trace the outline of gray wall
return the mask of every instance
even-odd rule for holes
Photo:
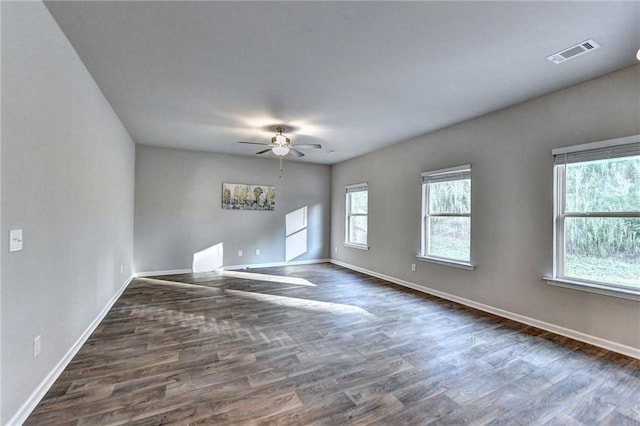
[[[2,260],[4,253],[0,246],[0,425],[3,422],[2,397],[3,388],[2,383],[3,383],[2,376],[2,309],[2,274],[1,272]],[[1,209],[2,205],[1,201],[2,193],[2,154],[1,156],[2,148],[2,103],[0,99],[0,223],[1,221],[2,213]],[[2,29],[2,5],[0,2],[0,98],[2,91],[2,75],[1,56],[2,34],[1,27]],[[2,235],[0,227],[0,239]]]
[[[2,424],[8,420],[63,357],[126,281],[132,270],[134,162],[135,151],[133,143],[109,104],[43,4],[39,2],[2,2],[2,115],[1,216],[2,284],[1,306],[2,342]],[[24,250],[8,253],[8,233],[13,228],[24,229]],[[42,336],[42,351],[39,357],[33,358],[33,339],[38,335]]]
[[[334,166],[332,170],[332,257],[343,262],[535,319],[640,349],[640,306],[637,302],[550,286],[541,277],[552,273],[552,148],[584,143],[640,133],[640,65],[618,72],[393,146]],[[415,257],[420,248],[421,172],[472,163],[472,260],[478,269],[470,271],[418,261]],[[369,183],[369,252],[344,247],[344,185],[365,181]],[[410,272],[411,263],[417,263],[418,272]]]
[[[2,387],[0,424],[6,422],[68,351],[133,272],[190,268],[192,254],[220,241],[225,244],[225,265],[284,262],[285,214],[307,205],[309,209],[309,252],[295,260],[323,259],[331,256],[340,261],[632,347],[640,347],[640,306],[635,302],[548,286],[540,278],[551,272],[552,148],[640,133],[640,65],[331,167],[286,162],[284,179],[279,179],[277,161],[140,146],[136,147],[59,28],[41,2],[2,2],[2,89],[0,175],[1,216],[0,369]],[[420,172],[472,162],[473,168],[473,224],[472,259],[478,266],[474,272],[416,261],[420,240]],[[370,194],[369,252],[344,247],[344,185],[368,181]],[[278,204],[274,212],[230,211],[221,209],[221,182],[275,184]],[[24,229],[24,251],[9,254],[7,236],[10,228]],[[33,359],[33,338],[42,335],[42,354]],[[418,272],[410,273],[410,263],[418,263]]]
[[[304,206],[308,206],[308,252],[294,260],[324,259],[328,257],[330,205],[330,167],[285,161],[283,178],[279,178],[279,165],[275,159],[244,157],[137,145],[136,151],[134,260],[136,272],[190,269],[193,253],[222,242],[224,246],[224,266],[281,262],[285,261],[285,215]],[[276,211],[245,211],[223,210],[221,206],[222,182],[273,185],[276,190]],[[255,256],[255,249],[261,249],[261,255]],[[237,257],[238,250],[243,250],[243,257]]]

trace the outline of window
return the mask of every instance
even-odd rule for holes
[[[554,208],[554,275],[551,279],[589,287],[640,296],[640,135],[619,139],[554,150],[555,195]]]
[[[418,257],[424,260],[472,269],[470,252],[471,234],[471,165],[466,165],[447,169],[422,173],[422,224],[421,253]]]
[[[360,184],[350,185],[346,187],[346,208],[345,245],[364,249],[368,249],[367,243],[368,225],[368,183],[362,183]]]

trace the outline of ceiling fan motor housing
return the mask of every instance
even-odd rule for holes
[[[282,134],[286,129],[285,127],[279,126],[274,129],[279,133],[271,139],[272,145],[277,146],[289,146],[290,144],[290,139]]]

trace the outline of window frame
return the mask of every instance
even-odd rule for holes
[[[353,184],[345,186],[345,233],[344,246],[365,250],[369,250],[368,240],[368,204],[369,200],[368,195],[368,185],[367,181],[362,183]],[[366,237],[367,243],[363,244],[350,241],[351,219],[353,217],[366,217]],[[367,213],[353,213],[351,210],[351,194],[358,192],[367,192]]]
[[[428,262],[470,270],[476,269],[472,261],[472,254],[471,247],[472,233],[471,228],[472,216],[471,195],[472,189],[471,164],[464,165],[426,172],[421,173],[422,181],[422,203],[421,226],[421,241],[420,252],[417,256],[418,259]],[[469,259],[461,259],[445,257],[429,254],[429,247],[431,239],[431,217],[468,217],[470,224],[469,247]],[[445,213],[429,214],[430,198],[430,190],[429,185],[434,183],[446,181],[454,181],[466,179],[467,174],[470,181],[470,208],[468,213]],[[450,175],[450,179],[440,179],[434,182],[429,182],[430,177],[441,176]]]
[[[634,146],[640,143],[640,134],[626,137],[561,148],[551,150],[554,157],[553,176],[553,259],[552,276],[543,277],[547,283],[552,285],[628,299],[640,301],[640,288],[610,282],[593,280],[565,275],[565,259],[566,255],[565,242],[565,223],[567,218],[630,218],[640,218],[640,212],[568,212],[566,198],[566,166],[570,163],[582,163],[594,160],[612,158],[607,152],[614,152],[615,157],[624,158],[639,155],[633,153]],[[571,161],[566,159],[571,155],[581,155],[585,158]],[[629,149],[630,154],[624,154],[625,149]],[[636,147],[640,153],[640,145]]]

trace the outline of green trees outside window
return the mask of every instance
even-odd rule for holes
[[[558,249],[564,252],[561,275],[571,278],[622,285],[640,287],[640,155],[579,162],[573,162],[558,166],[565,169],[558,172],[559,180],[564,174],[564,198],[559,201],[565,206],[559,213],[559,220],[563,221],[564,234],[561,239],[565,243]]]

